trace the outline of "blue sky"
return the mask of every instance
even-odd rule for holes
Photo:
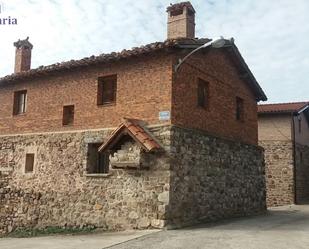
[[[0,25],[0,77],[12,73],[14,65],[14,51],[13,42],[30,35],[30,41],[34,44],[32,64],[32,68],[72,59],[77,59],[96,54],[118,51],[156,41],[166,40],[166,8],[170,3],[180,1],[162,0],[123,0],[119,1],[111,0],[0,0],[2,11],[0,17],[15,17],[19,20],[17,26]],[[309,100],[309,16],[309,0],[278,0],[274,1],[264,0],[191,0],[196,10],[196,36],[214,38],[222,35],[227,38],[234,37],[236,44],[256,78],[266,93],[270,102],[284,102]]]

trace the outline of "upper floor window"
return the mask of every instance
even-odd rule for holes
[[[116,98],[117,82],[117,77],[116,75],[112,75],[114,76],[100,77],[98,80],[98,89],[97,104],[100,105],[111,104],[116,102]]]
[[[13,115],[18,115],[26,112],[27,96],[27,90],[21,90],[23,91],[18,91],[14,92],[14,98],[13,111]]]
[[[243,121],[244,121],[244,100],[242,98],[238,97],[236,97],[236,120]]]
[[[204,81],[205,80],[198,79],[197,96],[198,97],[197,99],[198,103],[197,103],[199,107],[206,108],[209,103],[209,96],[208,91],[209,93],[208,86],[208,82]]]
[[[66,106],[63,106],[63,125],[72,125],[74,121],[74,105],[70,105]]]

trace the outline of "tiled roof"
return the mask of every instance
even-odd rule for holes
[[[171,4],[168,8],[167,6],[167,11],[173,12],[176,11],[176,12],[180,10],[183,10],[184,7],[186,7],[192,11],[194,14],[195,12],[195,11],[192,5],[189,1],[185,1],[187,2],[182,2],[174,4]]]
[[[127,133],[128,134],[136,141],[148,152],[160,149],[161,147],[152,137],[149,132],[148,133],[142,125],[141,126],[141,121],[139,120],[124,118],[124,120],[122,124],[114,131],[113,132],[107,141],[102,145],[98,149],[100,152],[105,150],[108,149],[114,145],[114,142],[119,140],[120,137]]]
[[[201,45],[211,40],[208,39],[196,39],[180,38],[178,39],[173,39],[167,40],[163,42],[157,42],[149,44],[139,47],[135,47],[129,50],[124,49],[120,52],[114,52],[107,54],[103,54],[96,56],[93,55],[79,60],[72,60],[64,62],[54,64],[46,66],[41,66],[35,69],[30,70],[12,74],[4,77],[0,79],[0,84],[7,83],[18,80],[30,78],[35,76],[44,75],[54,72],[58,72],[65,71],[71,69],[83,67],[103,63],[117,61],[126,58],[140,55],[147,54],[157,51],[166,49],[176,47],[180,45]]]
[[[103,54],[96,56],[85,57],[85,58],[78,60],[72,60],[65,62],[58,63],[46,66],[41,66],[37,68],[13,74],[0,78],[0,85],[4,85],[10,83],[22,80],[27,80],[36,77],[43,77],[54,73],[58,73],[89,66],[105,63],[110,63],[124,59],[145,55],[159,51],[171,51],[176,48],[181,49],[193,49],[210,41],[210,39],[204,38],[199,39],[181,38],[176,39],[171,39],[161,42],[157,42],[138,47],[133,48],[130,50],[123,50],[120,52],[114,52],[107,54]],[[225,49],[234,62],[244,80],[245,80],[254,93],[257,101],[262,100],[264,101],[268,99],[253,75],[234,43],[226,39],[227,43]]]
[[[284,103],[270,104],[258,105],[258,113],[288,113],[300,111],[301,109],[307,105],[309,105],[309,101],[307,102],[298,102]]]

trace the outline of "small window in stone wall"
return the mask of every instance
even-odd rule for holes
[[[94,174],[105,174],[109,172],[109,154],[106,152],[102,153],[98,152],[98,149],[101,145],[101,143],[90,143],[89,145],[88,143],[87,162],[87,173]]]
[[[25,167],[25,173],[29,173],[33,172],[34,166],[34,154],[32,153],[28,153],[26,154]]]

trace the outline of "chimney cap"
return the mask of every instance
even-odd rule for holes
[[[195,13],[195,11],[192,5],[189,1],[185,1],[187,2],[182,2],[174,4],[171,3],[170,6],[168,6],[166,11],[169,12],[176,12],[180,10],[183,10],[184,7],[188,7],[186,8],[188,9],[193,13]]]
[[[21,48],[32,49],[33,47],[33,46],[29,41],[29,37],[25,38],[27,39],[21,40],[19,39],[18,41],[13,43],[14,45],[17,49]]]

